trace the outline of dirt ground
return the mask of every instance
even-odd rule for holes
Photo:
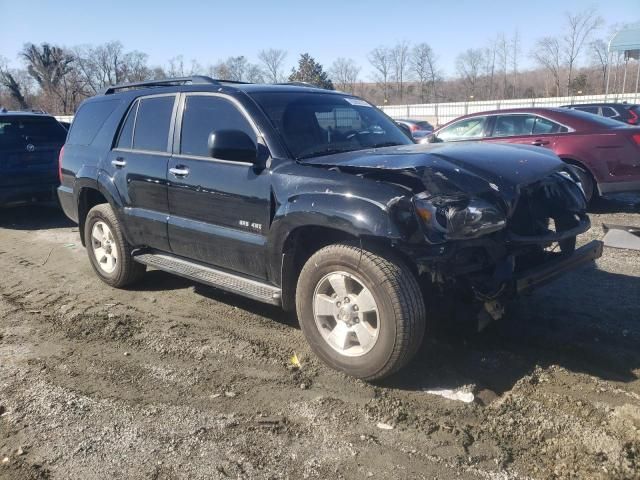
[[[452,335],[428,341],[407,370],[376,386],[349,378],[325,367],[313,357],[295,320],[273,308],[156,271],[149,272],[142,283],[127,291],[114,290],[99,282],[92,272],[75,227],[53,208],[26,207],[0,211],[0,479],[97,479],[134,478],[379,479],[640,478],[640,252],[608,249],[595,266],[585,267],[517,302],[509,318],[466,340]],[[640,225],[638,207],[615,203],[601,205],[592,216],[594,227],[581,241],[602,237],[601,222]],[[431,395],[424,390],[445,387],[474,392],[476,400],[468,404]],[[290,358],[296,352],[302,368],[292,368]],[[380,421],[394,428],[379,428]]]

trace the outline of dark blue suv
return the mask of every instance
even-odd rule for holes
[[[17,203],[54,200],[56,188],[59,184],[58,171],[58,156],[66,137],[67,131],[53,116],[32,112],[14,112],[0,109],[0,206]]]

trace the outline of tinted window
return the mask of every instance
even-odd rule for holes
[[[486,122],[486,117],[475,117],[462,120],[446,127],[437,134],[438,138],[444,141],[459,140],[467,140],[479,138],[483,136],[484,127]]]
[[[425,130],[433,130],[433,127],[429,122],[425,121],[421,121],[416,123],[416,125],[422,129]]]
[[[75,116],[67,142],[71,144],[88,145],[93,141],[102,126],[120,102],[117,98],[111,100],[90,102],[83,105],[78,111]]]
[[[208,156],[208,138],[211,132],[221,130],[237,130],[244,131],[256,142],[256,135],[247,120],[234,104],[222,97],[193,95],[187,96],[183,116],[181,136],[181,145],[180,152],[185,155]]]
[[[0,117],[0,146],[7,148],[24,148],[29,144],[36,146],[44,144],[48,144],[52,143],[60,145],[64,143],[66,135],[66,131],[55,119],[48,117],[37,117]]]
[[[589,107],[575,107],[575,109],[581,111],[589,113],[598,115],[599,113],[599,107],[593,106]]]
[[[544,118],[536,117],[536,119],[533,130],[533,134],[546,134],[561,133],[565,133],[569,130],[563,126]]]
[[[117,146],[120,148],[132,148],[133,136],[133,131],[139,102],[137,100],[132,106],[129,111],[120,133]]]
[[[163,152],[167,151],[169,130],[174,103],[174,96],[163,96],[144,99],[140,99],[135,125],[133,148],[139,150],[158,151]]]
[[[492,137],[502,137],[524,135],[529,135],[532,133],[535,117],[530,115],[501,115],[496,117],[496,120]]]
[[[618,116],[618,112],[612,108],[610,107],[602,107],[602,115],[606,117],[614,117]]]
[[[409,144],[413,143],[398,125],[377,109],[368,103],[358,98],[329,93],[255,92],[250,94],[262,108],[293,156],[298,159],[315,157],[329,154],[388,146]]]
[[[576,118],[583,121],[587,121],[597,126],[605,127],[618,128],[623,128],[626,126],[620,122],[611,119],[596,115],[589,114],[576,110],[569,110],[565,112],[562,112],[565,117],[567,116]]]

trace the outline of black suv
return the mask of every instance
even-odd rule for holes
[[[58,156],[68,131],[50,115],[33,112],[11,111],[0,109],[0,206],[26,202],[55,200],[55,191],[59,185],[58,174]]]
[[[633,125],[640,126],[640,105],[621,103],[588,103],[586,104],[582,104],[566,105],[562,107],[577,110],[602,116],[625,123]]]
[[[67,215],[80,224],[80,234],[96,274],[109,285],[123,287],[138,279],[148,265],[296,312],[311,348],[330,366],[364,379],[382,378],[404,365],[417,351],[434,308],[453,295],[457,306],[476,307],[481,322],[500,317],[504,300],[601,255],[602,243],[595,241],[576,250],[576,236],[589,228],[583,192],[572,172],[552,152],[529,146],[462,144],[415,145],[389,117],[359,97],[304,86],[243,84],[213,80],[203,76],[112,87],[81,104],[70,130],[61,162],[62,182],[58,195]]]

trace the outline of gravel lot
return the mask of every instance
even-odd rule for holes
[[[505,479],[510,478],[640,478],[640,252],[608,249],[597,264],[574,272],[515,304],[509,318],[470,339],[450,335],[427,341],[415,361],[400,374],[376,386],[351,379],[324,367],[310,354],[296,321],[276,309],[153,270],[134,290],[116,291],[99,282],[91,270],[75,226],[54,208],[25,207],[0,211],[0,478],[18,479],[193,478],[320,479],[349,478]],[[624,203],[606,203],[597,207],[592,217],[594,227],[581,241],[602,237],[601,222],[640,226],[639,210]],[[475,402],[466,404],[424,392],[439,387],[462,388],[475,394]],[[296,352],[302,368],[293,368],[290,357]]]

